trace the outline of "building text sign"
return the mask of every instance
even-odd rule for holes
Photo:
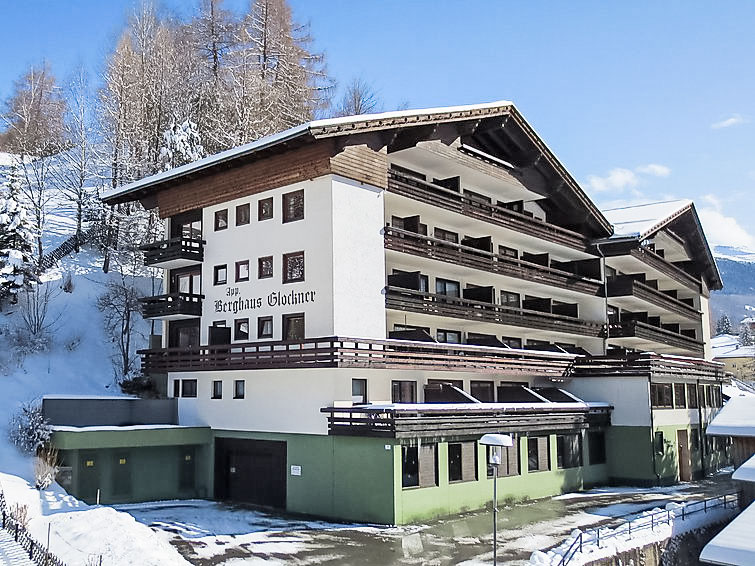
[[[238,288],[229,288],[226,293],[227,296],[232,298],[225,300],[216,300],[214,303],[214,309],[216,313],[231,313],[235,315],[241,311],[259,309],[265,305],[269,307],[290,306],[315,302],[316,290],[300,291],[293,291],[284,292],[276,291],[272,292],[265,297],[256,297],[246,298],[240,295]]]

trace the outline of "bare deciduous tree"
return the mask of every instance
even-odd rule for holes
[[[380,111],[381,105],[378,94],[372,85],[361,78],[354,78],[346,87],[335,113],[336,116],[345,116],[366,114]]]

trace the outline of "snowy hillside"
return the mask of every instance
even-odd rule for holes
[[[715,258],[744,263],[755,263],[755,251],[746,248],[731,246],[714,246],[713,253]]]

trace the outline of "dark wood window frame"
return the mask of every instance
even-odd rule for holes
[[[283,223],[288,223],[304,219],[305,212],[304,189],[298,190],[283,194],[282,202],[283,206]]]
[[[258,317],[257,322],[257,338],[273,338],[273,316],[265,316],[263,317]],[[269,332],[265,332],[265,327],[266,323],[269,323]]]
[[[368,386],[367,379],[363,378],[352,378],[351,382],[352,394],[352,402],[356,404],[368,404]],[[354,393],[357,389],[355,386],[361,387],[363,393]],[[362,400],[357,402],[353,399],[358,396],[361,396]]]
[[[272,278],[274,274],[273,256],[265,256],[258,258],[258,279]]]
[[[417,381],[413,380],[392,380],[391,385],[392,399],[392,403],[417,403]]]
[[[228,209],[223,209],[214,212],[214,231],[221,231],[227,229],[229,225],[228,220]]]
[[[282,284],[288,283],[301,282],[305,280],[305,251],[300,251],[283,254]],[[294,269],[290,261],[299,259],[301,262],[301,274],[297,276],[290,272]]]
[[[282,315],[282,340],[296,340],[303,339],[305,335],[306,326],[305,315],[304,313],[290,313]],[[294,320],[299,319],[299,317],[302,321],[302,336],[289,338],[289,324]]]
[[[571,433],[569,434],[561,434],[556,437],[557,446],[556,450],[557,454],[557,469],[567,469],[583,466],[583,446],[582,435],[579,433]]]
[[[197,379],[181,379],[181,398],[197,398]]]
[[[245,380],[241,379],[242,380],[234,380],[234,392],[233,399],[245,399]]]
[[[227,268],[227,264],[218,265],[214,266],[213,271],[213,285],[226,285],[228,277]],[[220,278],[221,271],[225,271],[225,275],[223,279]]]
[[[249,281],[250,277],[249,260],[244,260],[235,262],[235,282],[244,282]],[[241,276],[241,269],[246,265],[246,276],[244,277]]]
[[[222,387],[223,383],[222,380],[213,380],[212,385],[212,394],[211,399],[222,399]]]
[[[461,285],[459,281],[452,280],[441,278],[436,278],[435,282],[436,294],[444,295],[452,297],[461,297]],[[449,293],[449,288],[453,288],[455,285],[456,294]]]
[[[235,222],[236,226],[246,225],[250,224],[250,203],[245,204],[237,205],[235,211]]]
[[[247,341],[250,339],[249,326],[249,318],[234,319],[233,334],[233,339],[236,341]],[[239,328],[246,323],[246,336],[243,336],[243,331]],[[242,336],[239,335],[242,334]]]
[[[258,221],[262,221],[272,219],[274,216],[273,197],[268,197],[258,201]]]
[[[445,343],[449,343],[462,344],[462,332],[457,330],[441,329],[436,329],[436,338],[438,342]],[[450,338],[455,338],[455,340],[451,340]]]

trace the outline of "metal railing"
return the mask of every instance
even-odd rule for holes
[[[577,552],[582,552],[584,545],[595,542],[599,548],[602,542],[619,536],[628,535],[649,529],[653,530],[658,526],[669,524],[675,519],[685,520],[690,516],[702,512],[706,513],[711,510],[718,508],[734,508],[739,506],[739,492],[732,492],[719,496],[681,504],[680,508],[662,510],[646,515],[636,513],[615,517],[611,525],[605,525],[580,531],[559,562],[558,566],[567,566]],[[601,539],[601,531],[608,531]],[[624,525],[627,529],[621,529]]]
[[[47,548],[33,538],[25,526],[9,511],[2,489],[0,489],[0,514],[2,517],[2,528],[12,534],[16,542],[27,552],[30,559],[38,566],[66,566],[65,563],[53,554],[49,552]]]

